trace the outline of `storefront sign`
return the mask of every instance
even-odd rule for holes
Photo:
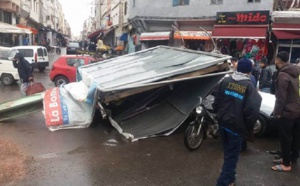
[[[269,11],[248,11],[244,12],[218,12],[217,15],[217,23],[219,24],[234,25],[238,24],[242,25],[249,24],[268,24],[269,22]]]
[[[203,40],[209,40],[210,38],[211,33],[210,31],[206,32],[202,31],[180,31],[180,34],[177,30],[174,35],[174,38],[177,39],[182,39],[180,38],[187,39],[194,39],[198,40],[196,39]]]

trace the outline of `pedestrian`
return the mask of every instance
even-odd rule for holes
[[[28,36],[25,36],[23,40],[23,45],[26,46],[29,44],[29,40]]]
[[[87,50],[88,48],[88,43],[86,39],[84,42],[84,50]]]
[[[298,66],[289,63],[289,55],[286,51],[281,51],[276,55],[275,62],[276,68],[278,69],[277,76],[275,83],[275,95],[276,99],[274,111],[274,114],[277,120],[276,121],[279,126],[279,136],[281,148],[281,155],[282,159],[277,160],[273,160],[273,164],[274,163],[280,164],[272,167],[272,170],[277,171],[291,171],[291,163],[296,163],[299,157],[300,141],[300,124],[299,120],[300,114],[299,82],[300,70]]]
[[[257,83],[259,80],[260,72],[260,68],[258,64],[253,60],[254,63],[252,72],[251,73],[254,77]]]
[[[21,83],[20,90],[22,94],[26,95],[26,92],[29,86],[30,81],[33,81],[32,68],[28,61],[25,59],[21,53],[16,53],[13,60],[13,66],[18,69],[18,73],[20,78]]]
[[[272,71],[269,66],[268,68],[268,63],[267,58],[263,58],[260,60],[261,74],[260,72],[259,83],[259,90],[266,93],[270,93],[270,91],[272,83]]]
[[[249,74],[252,72],[252,62],[248,59],[244,58],[238,61],[237,69],[232,76],[225,77],[216,87],[213,92],[215,99],[213,106],[214,111],[217,113],[217,118],[220,128],[220,132],[222,140],[224,153],[224,159],[222,171],[217,181],[217,186],[226,186],[235,184],[235,180],[236,168],[240,151],[242,147],[243,140],[247,138],[248,142],[253,140],[253,131],[254,125],[257,120],[259,115],[259,111],[262,99],[257,90],[251,82]]]
[[[238,58],[237,57],[233,57],[231,60],[231,63],[234,70],[238,69],[237,68]]]

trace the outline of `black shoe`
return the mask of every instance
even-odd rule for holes
[[[273,150],[268,152],[271,154],[276,155],[281,154],[281,151],[279,150]]]

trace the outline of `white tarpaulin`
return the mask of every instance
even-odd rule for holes
[[[31,34],[32,32],[26,29],[20,28],[16,26],[6,23],[2,22],[0,22],[0,33],[5,33],[20,34]]]

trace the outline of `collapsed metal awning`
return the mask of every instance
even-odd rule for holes
[[[230,59],[230,56],[219,54],[182,49],[162,46],[158,46],[150,49],[108,60],[98,63],[91,64],[83,67],[80,70],[81,75],[84,82],[95,82],[97,85],[100,92],[111,92],[136,87],[134,86],[146,85],[157,81],[187,73],[193,72],[213,66],[223,62],[228,59]]]
[[[107,114],[111,123],[123,136],[132,141],[155,136],[164,136],[169,135],[181,125],[199,102],[198,96],[204,97],[214,86],[228,71],[217,73],[211,73],[228,70],[228,64],[223,62],[230,58],[231,56],[190,50],[160,46],[154,48],[127,55],[82,67],[79,71],[82,77],[83,82],[89,85],[96,83],[99,94],[99,99],[98,104],[101,109],[103,116]]]

